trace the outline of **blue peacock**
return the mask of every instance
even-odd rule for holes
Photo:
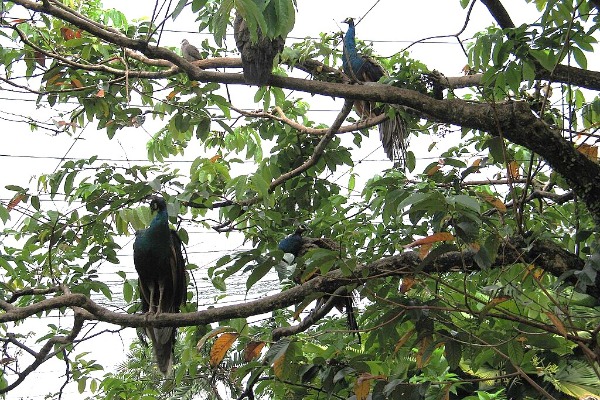
[[[309,229],[304,225],[300,225],[294,233],[281,240],[278,245],[278,248],[286,253],[290,253],[295,257],[299,257],[305,255],[310,249],[321,248],[339,252],[341,248],[338,243],[331,239],[327,238],[318,238],[304,237],[303,234]],[[340,311],[345,310],[347,318],[347,324],[349,329],[355,333],[360,343],[360,338],[359,329],[355,314],[352,293],[345,292],[344,295],[339,295],[339,301],[336,301],[335,306]],[[329,296],[325,296],[317,301],[316,309],[318,309],[328,300]],[[301,274],[296,273],[294,280],[298,284],[302,283]]]
[[[372,58],[358,53],[356,46],[355,29],[355,24],[353,18],[347,18],[342,22],[349,25],[343,40],[343,57],[342,61],[345,74],[352,80],[360,82],[377,82],[383,77],[388,75],[385,69],[376,61]],[[404,164],[406,151],[406,122],[398,112],[396,112],[386,120],[379,124],[380,137],[384,151],[390,160]],[[386,107],[378,106],[373,102],[356,100],[354,104],[354,109],[359,116],[364,119],[371,118],[382,114],[386,112]]]
[[[175,231],[170,229],[166,201],[161,197],[152,195],[150,205],[151,210],[156,213],[148,228],[137,232],[133,247],[134,251],[134,263],[138,276],[138,282],[142,312],[155,314],[166,313],[178,313],[186,301],[187,293],[186,273],[181,240]],[[171,374],[174,356],[174,346],[176,335],[176,327],[161,327],[159,328],[147,328],[146,333],[151,341],[158,368],[163,375],[167,376]]]

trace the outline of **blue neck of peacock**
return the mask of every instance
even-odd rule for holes
[[[358,54],[356,47],[355,36],[355,27],[353,21],[349,26],[343,40],[343,66],[345,73],[355,78],[353,74],[358,72],[364,62],[362,58]]]
[[[159,210],[151,222],[148,230],[151,235],[155,235],[159,237],[165,237],[165,231],[168,235],[169,230],[168,213],[166,209],[164,210]]]

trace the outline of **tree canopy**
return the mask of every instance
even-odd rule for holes
[[[600,250],[597,227],[600,222],[600,170],[596,144],[600,127],[600,72],[587,67],[596,57],[600,9],[598,0],[524,0],[538,11],[530,22],[517,26],[501,0],[457,0],[463,10],[464,29],[446,36],[467,61],[462,76],[446,76],[441,65],[428,65],[411,56],[411,45],[383,58],[374,53],[371,42],[358,41],[359,52],[376,58],[390,74],[376,83],[363,84],[342,72],[341,31],[286,41],[267,86],[246,88],[239,55],[228,46],[235,11],[244,17],[252,36],[285,37],[293,30],[299,5],[295,0],[184,0],[157,3],[150,19],[133,20],[96,0],[8,0],[0,8],[0,88],[35,98],[35,102],[61,116],[49,123],[32,116],[22,119],[23,130],[77,136],[90,125],[114,142],[131,130],[151,128],[146,159],[116,165],[97,156],[64,160],[56,170],[35,177],[32,185],[16,181],[5,188],[11,194],[0,202],[0,218],[4,224],[0,250],[0,340],[2,344],[0,394],[9,394],[35,382],[35,372],[54,359],[66,366],[52,378],[64,383],[49,396],[63,398],[66,385],[73,384],[89,398],[450,399],[552,399],[600,397]],[[200,230],[214,232],[208,250],[224,240],[242,240],[246,246],[207,262],[190,250],[187,258],[188,302],[180,314],[142,315],[132,257],[121,250],[136,230],[147,227],[152,217],[145,200],[155,193],[166,199],[172,224],[185,244]],[[400,114],[406,123],[409,142],[404,162],[380,170],[358,169],[377,125]],[[152,361],[143,327],[179,326],[173,376],[161,377]],[[160,42],[167,25],[193,18],[199,33],[210,33],[210,39],[194,41],[204,59],[188,62],[177,48]],[[117,369],[97,361],[98,355],[83,346],[102,342],[102,335],[139,331]],[[470,38],[461,37],[476,5],[483,5],[495,23]],[[276,245],[304,224],[307,247],[293,259]],[[359,330],[351,332],[335,301],[352,293]],[[309,113],[322,97],[338,99],[334,116],[325,124]],[[387,113],[361,120],[351,110],[357,100],[380,103]],[[205,284],[220,293],[210,304],[199,303]],[[188,171],[174,160],[183,155],[193,158]],[[390,40],[401,41],[401,32],[390,30]],[[242,295],[228,300],[242,281]],[[256,110],[238,105],[255,103]]]

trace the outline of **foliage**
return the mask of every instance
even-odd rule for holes
[[[381,61],[390,72],[375,100],[382,100],[390,90],[433,98],[442,85],[445,104],[468,122],[457,127],[454,117],[434,118],[431,110],[399,103],[409,122],[413,140],[428,137],[437,160],[421,167],[411,152],[405,168],[393,168],[359,177],[356,170],[368,126],[339,135],[309,118],[312,100],[285,87],[290,75],[316,61],[315,84],[324,91],[349,86],[335,69],[342,64],[337,32],[289,45],[280,57],[290,70],[275,70],[279,84],[256,89],[254,100],[262,110],[249,112],[237,109],[224,84],[240,82],[221,71],[202,81],[189,78],[206,71],[151,58],[161,27],[157,14],[149,21],[130,21],[119,11],[102,9],[100,1],[36,2],[16,0],[3,3],[0,36],[13,46],[0,46],[3,82],[26,74],[25,88],[35,94],[37,103],[59,109],[65,119],[56,124],[59,131],[73,135],[91,123],[114,141],[151,119],[161,125],[146,143],[148,162],[122,167],[94,158],[64,161],[60,167],[37,178],[36,187],[10,185],[11,200],[0,203],[0,218],[5,225],[0,246],[0,317],[3,347],[0,394],[32,378],[24,365],[38,366],[31,358],[64,360],[70,371],[65,378],[90,398],[221,398],[223,391],[232,398],[314,399],[321,398],[492,399],[559,398],[600,395],[597,337],[600,325],[597,224],[600,219],[578,183],[589,171],[566,176],[561,168],[584,155],[598,164],[595,141],[600,123],[600,87],[582,87],[560,79],[560,68],[599,75],[586,69],[597,48],[598,8],[586,1],[535,1],[540,19],[517,27],[490,26],[464,45],[469,61],[464,89],[436,77],[435,71],[403,51]],[[133,328],[157,322],[138,315],[136,279],[122,270],[117,273],[123,289],[109,286],[98,273],[106,264],[126,264],[120,254],[123,238],[146,226],[151,218],[148,208],[140,204],[151,193],[161,193],[167,200],[172,223],[186,243],[195,228],[212,228],[224,238],[238,233],[250,247],[217,259],[204,271],[190,255],[188,304],[182,312],[197,319],[174,323],[179,329],[174,376],[164,379],[158,376],[143,336],[130,344],[130,352],[115,372],[78,348],[83,321],[101,321]],[[295,24],[295,2],[288,0],[180,0],[166,18],[194,15],[201,31],[213,33],[214,41],[204,41],[201,51],[208,57],[227,56],[224,44],[234,8],[247,19],[251,31],[286,37]],[[482,129],[472,119],[485,120],[473,106],[489,105],[489,116],[511,102],[525,103],[541,128],[546,155],[499,130],[500,120]],[[341,285],[354,292],[359,311],[360,340],[347,331],[344,316],[333,312],[290,334],[281,333],[310,319],[325,292],[331,295]],[[282,283],[268,298],[228,306],[218,303],[206,309],[197,304],[201,283],[207,282],[225,296],[240,278],[247,295],[276,274]],[[277,242],[300,224],[308,224],[310,238],[330,238],[340,249],[313,249],[293,260],[277,249]],[[50,315],[74,322],[68,327],[51,324],[30,335],[16,334],[19,324]],[[181,154],[195,157],[188,170],[181,170],[172,160]],[[62,17],[53,9],[71,9],[88,18],[86,24],[75,21],[74,11]],[[540,243],[555,251],[550,262],[534,250]],[[11,16],[23,8],[36,11],[28,21]],[[551,155],[562,151],[558,143],[569,149],[557,166]],[[437,146],[458,131],[461,138],[450,146]],[[139,47],[123,45],[123,38],[139,40]],[[46,129],[42,122],[31,119],[31,129]],[[168,49],[169,61],[177,61],[177,50]],[[358,42],[363,54],[372,51],[367,43]],[[343,114],[344,129],[355,120]],[[287,294],[301,299],[285,304]]]

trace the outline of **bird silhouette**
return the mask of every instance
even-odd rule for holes
[[[166,202],[162,197],[152,196],[149,208],[156,213],[148,228],[137,232],[133,247],[134,251],[134,264],[137,272],[142,312],[155,314],[166,313],[178,313],[181,306],[186,302],[187,292],[185,265],[182,250],[182,243],[176,232],[170,229]],[[156,361],[160,372],[166,376],[171,375],[174,355],[174,346],[176,335],[176,327],[161,327],[159,328],[147,328],[146,333],[151,340]]]
[[[310,249],[321,248],[331,250],[336,252],[340,252],[341,248],[337,242],[328,238],[318,238],[304,237],[303,234],[309,229],[304,225],[300,225],[293,234],[288,236],[279,242],[278,248],[286,253],[289,253],[297,257],[305,255]],[[349,329],[355,332],[360,343],[360,336],[357,329],[359,329],[354,310],[353,298],[352,293],[344,292],[343,295],[339,295],[334,304],[339,311],[346,311],[347,323]],[[321,308],[330,296],[324,296],[317,302],[316,309]],[[302,277],[297,273],[294,280],[298,284],[302,283]],[[312,275],[309,279],[317,275]]]
[[[267,84],[272,74],[273,65],[275,57],[283,50],[285,41],[284,37],[269,38],[264,35],[258,27],[258,38],[256,42],[252,42],[248,25],[239,12],[235,15],[234,26],[234,36],[237,47],[241,55],[244,79],[247,83],[262,86]]]
[[[203,59],[202,55],[199,51],[195,46],[190,44],[187,39],[183,39],[181,43],[181,51],[182,55],[187,61],[191,62]]]
[[[359,54],[356,47],[355,30],[355,24],[353,18],[347,18],[342,22],[348,24],[348,28],[343,39],[343,70],[352,80],[360,82],[377,82],[383,77],[388,75],[384,68],[373,58]],[[406,123],[399,113],[395,114],[379,124],[380,137],[384,151],[390,160],[404,164],[406,149]],[[354,109],[359,116],[364,119],[371,118],[382,114],[386,112],[386,108],[382,106],[378,106],[373,102],[356,100],[354,104]]]

